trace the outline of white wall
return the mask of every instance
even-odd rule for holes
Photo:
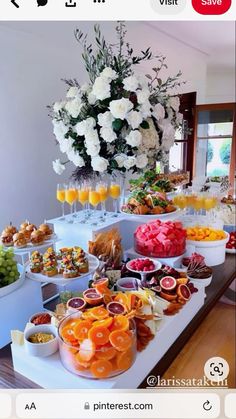
[[[207,78],[206,103],[212,103],[210,104],[218,103],[236,102],[235,91],[235,69],[230,70],[226,69],[225,70],[217,71],[212,70],[207,72]]]
[[[40,223],[44,218],[48,219],[58,215],[60,208],[55,198],[55,191],[57,182],[68,180],[72,168],[67,169],[63,177],[59,177],[52,171],[52,160],[62,156],[54,143],[51,123],[47,115],[46,106],[56,100],[63,98],[65,91],[65,86],[59,79],[76,77],[81,81],[86,81],[86,75],[80,57],[80,50],[73,37],[73,29],[78,26],[91,33],[94,23],[52,22],[22,22],[16,23],[0,23],[0,180],[0,229],[11,220],[16,225],[26,218],[35,223]],[[169,73],[173,74],[182,68],[183,78],[189,82],[181,88],[183,92],[197,90],[199,104],[205,100],[206,66],[206,55],[157,30],[154,23],[129,23],[128,25],[128,39],[137,49],[151,46],[154,51],[160,52],[168,57]],[[107,38],[115,41],[113,30],[115,23],[102,23]],[[152,69],[154,62],[139,69],[145,71]]]

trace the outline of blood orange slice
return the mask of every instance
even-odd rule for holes
[[[104,278],[100,278],[96,280],[92,283],[92,287],[97,288],[97,286],[104,286],[108,287],[109,283],[109,279],[105,277]]]
[[[172,290],[176,287],[177,283],[176,279],[174,277],[170,276],[164,276],[160,281],[160,285],[163,290],[171,291]]]
[[[191,293],[187,285],[183,284],[179,284],[181,285],[178,285],[177,291],[177,295],[182,299],[186,301],[188,301],[191,297]]]
[[[78,297],[76,297],[69,299],[67,302],[67,308],[69,309],[73,309],[75,311],[79,310],[83,310],[84,309],[86,305],[86,301],[82,298]]]
[[[97,360],[92,363],[90,370],[94,377],[99,378],[104,378],[108,377],[111,373],[113,368],[112,369],[112,364],[110,361],[106,360]]]
[[[93,305],[97,305],[102,303],[103,302],[103,298],[94,288],[90,288],[83,292],[83,295],[84,299],[88,304]]]
[[[112,315],[118,315],[125,314],[126,312],[126,308],[123,304],[119,302],[114,301],[109,303],[108,302],[107,308],[108,312]]]

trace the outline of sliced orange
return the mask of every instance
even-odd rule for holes
[[[105,304],[106,305],[112,301],[112,296],[110,295],[104,295],[103,298],[103,300]]]
[[[70,325],[66,326],[61,329],[61,335],[63,340],[68,343],[73,344],[78,343],[77,339],[75,337],[74,332]]]
[[[109,329],[103,326],[94,326],[89,330],[88,335],[89,339],[96,345],[103,345],[107,343],[108,343],[109,339],[110,332]]]
[[[112,325],[113,321],[113,318],[112,317],[108,317],[108,318],[102,320],[98,320],[93,323],[93,326],[103,326],[107,328],[108,328]]]
[[[128,303],[129,303],[127,294],[120,292],[115,296],[114,301],[116,301],[121,303],[126,307],[128,307]]]
[[[79,366],[81,366],[86,369],[90,367],[91,363],[92,362],[85,361],[79,352],[75,355],[75,359],[76,363],[78,363]]]
[[[119,353],[119,354],[117,357],[117,366],[119,370],[126,370],[130,368],[134,360],[134,355],[132,351],[133,350],[127,350],[129,351]]]
[[[99,359],[104,359],[109,360],[113,359],[116,355],[117,353],[116,349],[109,344],[107,344],[96,350],[96,358]]]
[[[105,286],[107,288],[109,284],[109,279],[105,277],[104,278],[100,278],[96,280],[92,283],[92,287],[97,288],[99,286]]]
[[[116,317],[115,315],[113,322],[111,330],[113,331],[116,330],[120,330],[127,331],[129,328],[129,322],[128,318],[122,315],[117,315]]]
[[[109,315],[108,311],[103,307],[101,306],[99,307],[94,307],[91,311],[91,313],[94,318],[94,319],[101,320],[102,320],[108,317]]]
[[[112,364],[110,361],[106,360],[97,360],[92,363],[90,370],[94,377],[99,378],[107,378],[111,374],[113,367],[112,369]]]
[[[130,335],[124,331],[117,330],[110,333],[109,340],[112,346],[119,351],[126,351],[131,347],[132,343],[132,339]]]
[[[94,320],[94,318],[92,314],[92,310],[90,309],[91,310],[87,310],[82,313],[82,318],[88,320]]]
[[[86,339],[88,336],[88,332],[89,330],[92,326],[92,322],[89,320],[82,320],[81,322],[77,324],[74,328],[74,334],[75,338],[79,340],[80,341]]]
[[[96,349],[95,345],[90,339],[86,339],[81,343],[80,348],[80,350],[78,356],[82,361],[87,362],[91,360],[95,353],[95,349]]]

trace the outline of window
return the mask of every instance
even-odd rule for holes
[[[232,182],[234,177],[235,167],[234,149],[235,145],[234,123],[235,117],[235,104],[219,104],[217,105],[207,105],[197,106],[197,127],[195,153],[195,175],[200,176],[204,175],[209,177],[216,176],[230,176]]]

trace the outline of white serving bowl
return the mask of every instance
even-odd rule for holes
[[[24,332],[24,342],[25,348],[28,354],[32,356],[39,357],[46,357],[51,355],[55,353],[58,349],[58,342],[57,338],[58,334],[57,329],[55,326],[51,325],[40,325],[38,326],[33,326],[28,329]],[[32,343],[28,340],[31,335],[35,334],[36,333],[46,333],[53,334],[55,338],[48,342],[44,343]]]
[[[203,286],[205,287],[209,286],[212,280],[213,276],[212,274],[210,277],[206,278],[199,279],[193,278],[187,275],[187,277],[191,283],[192,282],[195,285],[199,286]]]
[[[229,235],[225,230],[226,238],[220,240],[210,241],[198,241],[188,240],[186,241],[187,249],[188,253],[190,254],[195,252],[201,255],[205,258],[205,264],[208,266],[216,266],[221,264],[225,262],[226,243],[227,243],[229,239]]]
[[[119,291],[125,292],[130,291],[132,291],[137,289],[136,284],[139,286],[141,282],[139,279],[132,277],[125,277],[117,280],[116,284],[118,292]],[[133,283],[133,287],[126,287],[122,285],[128,282]]]

